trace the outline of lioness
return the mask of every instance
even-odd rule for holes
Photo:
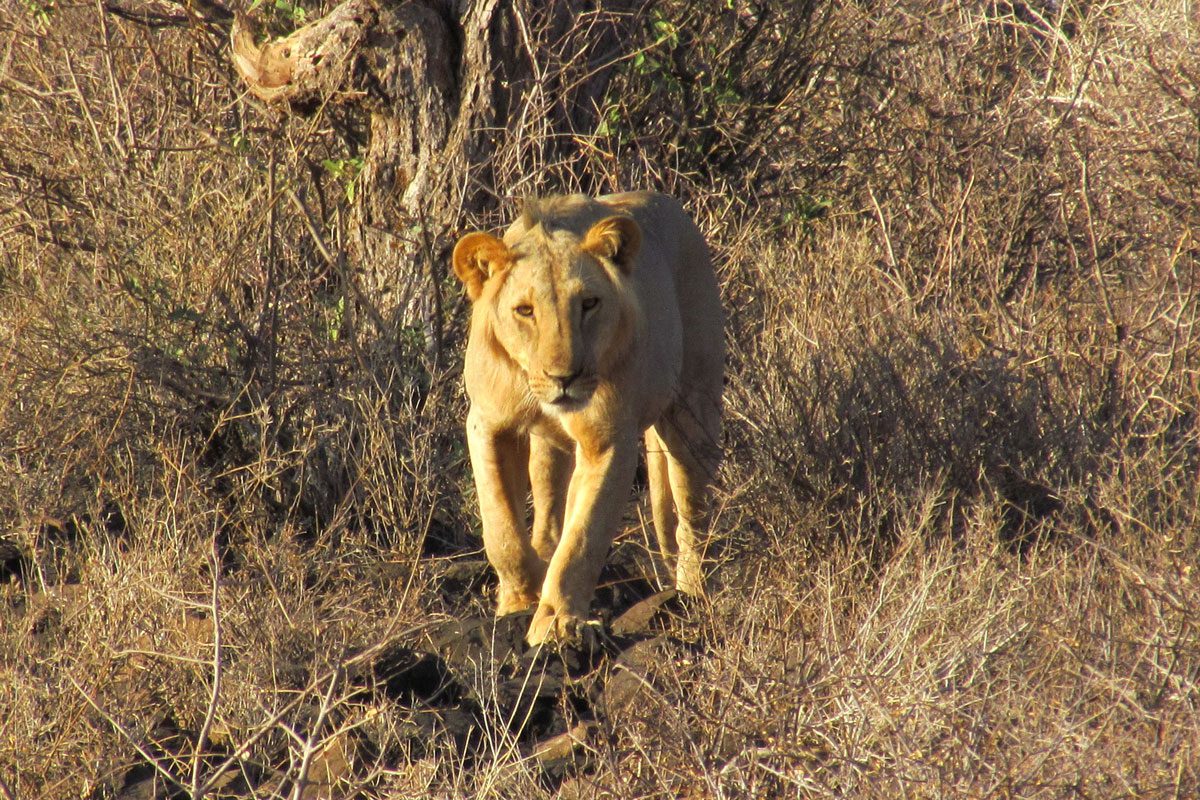
[[[719,463],[724,362],[723,315],[717,283],[704,238],[678,202],[662,194],[639,192],[593,198],[577,195],[535,200],[500,239],[481,231],[464,236],[454,248],[453,267],[473,303],[464,378],[471,405],[466,427],[487,556],[499,578],[497,616],[537,606],[526,638],[530,644],[579,638],[606,554],[618,529],[636,469],[638,437],[644,432],[653,515],[659,547],[674,564],[677,589],[697,595],[704,590],[701,566],[707,487]],[[533,494],[533,531],[528,528],[525,509],[530,486]]]

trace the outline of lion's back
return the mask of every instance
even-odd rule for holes
[[[646,315],[671,315],[677,310],[682,344],[680,382],[707,387],[718,394],[723,381],[724,361],[724,315],[718,282],[706,240],[692,218],[675,198],[654,192],[630,192],[606,196],[599,199],[605,206],[630,214],[638,223],[643,232],[643,252],[637,268],[646,271],[663,271],[662,280],[647,280],[641,284],[649,296],[641,298]]]

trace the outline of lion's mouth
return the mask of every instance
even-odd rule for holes
[[[567,391],[564,391],[550,401],[551,405],[563,410],[580,407],[585,404],[590,398],[586,396],[582,397]]]
[[[574,386],[561,390],[546,402],[547,406],[557,412],[565,412],[578,410],[587,405],[591,398],[593,393],[590,388]]]

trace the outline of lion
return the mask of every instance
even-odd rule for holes
[[[531,202],[500,239],[483,231],[465,235],[453,249],[453,268],[473,303],[463,372],[470,406],[465,429],[481,514],[485,552],[499,579],[496,614],[502,616],[536,606],[526,638],[530,644],[578,640],[583,634],[598,578],[618,529],[636,472],[639,438],[644,438],[653,519],[659,550],[673,568],[676,588],[686,594],[703,595],[702,551],[707,534],[708,492],[721,456],[721,399],[724,377],[723,313],[717,280],[703,235],[677,201],[660,193],[634,192],[599,197],[559,196]],[[524,512],[530,490],[534,506],[531,529]]]

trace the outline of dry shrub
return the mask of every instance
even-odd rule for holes
[[[380,529],[410,530],[423,524],[410,505],[393,502],[395,482],[419,495],[427,484],[406,474],[441,445],[437,432],[449,427],[427,419],[455,413],[454,401],[425,402],[444,391],[438,367],[421,364],[419,332],[404,329],[375,342],[358,336],[357,304],[337,270],[317,252],[328,243],[313,236],[298,208],[328,208],[326,236],[337,237],[337,201],[345,195],[344,177],[331,171],[314,174],[333,141],[329,136],[256,128],[196,88],[235,90],[220,54],[207,48],[217,29],[170,30],[154,38],[138,27],[87,9],[65,9],[40,37],[40,17],[24,18],[12,78],[29,91],[15,94],[6,130],[6,190],[14,200],[4,301],[10,346],[9,387],[21,389],[22,404],[6,406],[5,429],[20,464],[8,472],[25,492],[28,474],[45,470],[50,495],[5,510],[37,508],[61,520],[85,514],[100,481],[127,482],[135,495],[148,474],[128,474],[145,466],[153,475],[163,448],[179,447],[183,461],[205,469],[221,495],[281,518],[297,517],[325,527],[348,503]],[[96,135],[76,137],[81,113]],[[46,175],[69,175],[52,192]],[[359,457],[379,468],[358,475]],[[66,65],[61,72],[37,74],[48,64]],[[78,241],[63,239],[68,219]],[[390,486],[384,496],[373,481],[376,476]],[[24,123],[42,114],[43,128]]]
[[[440,366],[428,363],[414,331],[368,338],[336,264],[319,252],[336,241],[347,187],[344,176],[322,166],[323,157],[345,155],[328,130],[285,130],[260,110],[245,118],[215,28],[175,24],[154,32],[108,15],[99,7],[52,8],[45,19],[31,7],[10,20],[0,158],[4,266],[0,286],[5,353],[0,388],[0,522],[22,557],[16,580],[4,585],[0,789],[22,796],[111,796],[158,763],[192,790],[212,776],[221,760],[241,751],[258,771],[239,780],[284,791],[300,770],[302,751],[342,727],[374,726],[381,749],[407,742],[402,713],[351,702],[351,666],[425,616],[414,567],[431,532],[457,547],[466,524],[459,492],[463,454],[457,435],[462,402]],[[379,784],[378,769],[356,773],[363,784]],[[322,715],[327,692],[343,705]],[[214,654],[213,624],[222,631],[222,648]],[[297,206],[314,215],[314,235]]]
[[[560,52],[521,97],[525,111],[487,167],[501,210],[470,223],[497,223],[522,195],[550,189],[656,187],[685,196],[716,248],[729,315],[728,441],[716,532],[725,542],[711,608],[667,629],[630,702],[605,707],[587,768],[563,785],[561,796],[639,797],[1176,795],[1196,793],[1198,511],[1197,168],[1200,74],[1196,22],[1170,3],[725,3],[661,0],[629,13],[634,34],[591,129],[554,142],[547,129],[561,87],[589,68]],[[90,7],[29,5],[6,21],[0,125],[0,535],[22,553],[0,594],[0,796],[111,797],[156,764],[193,789],[233,753],[246,755],[218,791],[237,796],[288,796],[298,774],[343,752],[354,764],[336,796],[551,797],[557,788],[499,727],[468,762],[449,735],[426,736],[410,709],[364,690],[360,669],[382,645],[409,644],[429,619],[487,605],[478,591],[448,601],[435,590],[436,553],[478,546],[459,429],[464,406],[454,373],[464,305],[448,301],[446,347],[433,353],[421,330],[379,326],[370,298],[355,297],[339,258],[361,125],[334,107],[313,123],[286,123],[237,96],[218,26],[186,21],[150,29]]]
[[[1176,585],[1146,579],[1150,574],[1182,575],[1188,558],[1160,551],[1123,554],[1087,542],[1023,562],[990,546],[1001,508],[979,509],[967,527],[979,543],[968,548],[928,544],[937,496],[926,495],[903,523],[898,546],[883,567],[871,565],[853,548],[830,558],[763,559],[758,577],[723,598],[721,645],[694,667],[667,667],[654,692],[609,722],[624,753],[620,775],[604,773],[599,780],[618,796],[1003,796],[1055,796],[1065,789],[1091,795],[1187,793],[1199,778],[1193,765],[1197,696],[1192,669],[1197,655],[1189,612],[1197,603],[1194,578]]]

